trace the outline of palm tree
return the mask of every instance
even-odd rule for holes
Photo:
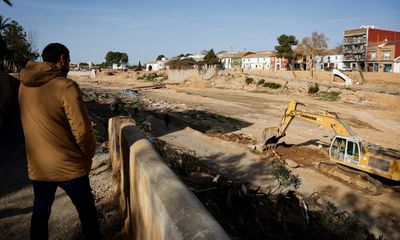
[[[4,20],[4,18],[1,14],[0,17],[0,34],[9,26],[10,26],[9,20],[11,19],[9,18],[5,18]]]
[[[3,0],[3,2],[10,6],[12,6],[12,4],[10,0]]]

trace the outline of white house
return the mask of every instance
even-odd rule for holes
[[[320,71],[330,69],[328,70],[335,69],[341,70],[345,68],[345,63],[344,65],[343,60],[344,56],[341,54],[330,54],[332,55],[316,56],[314,57],[315,69]]]
[[[232,58],[234,58],[235,54],[236,53],[230,52],[225,52],[221,54],[218,54],[218,58],[221,59],[221,63],[224,69],[232,69]]]
[[[273,65],[271,59],[272,59],[271,54],[272,56],[271,52],[257,52],[259,53],[250,54],[242,58],[242,69],[247,70],[269,70],[273,68]]]
[[[112,70],[124,70],[128,69],[128,68],[127,64],[121,64],[119,65],[115,63],[113,63],[112,66]]]
[[[398,57],[394,59],[394,65],[393,72],[396,73],[400,73],[400,57]]]
[[[147,63],[146,66],[146,71],[155,71],[162,70],[166,68],[166,63],[169,61],[165,58],[161,58],[163,59]]]

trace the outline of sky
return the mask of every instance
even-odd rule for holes
[[[72,63],[87,62],[102,63],[107,51],[119,51],[128,53],[130,64],[144,63],[155,60],[160,53],[169,58],[184,53],[198,54],[202,51],[213,48],[215,52],[226,50],[240,51],[245,50],[259,51],[264,50],[274,50],[279,35],[286,34],[294,35],[300,40],[315,31],[325,34],[329,40],[329,48],[333,48],[341,43],[344,30],[358,28],[362,25],[375,25],[384,29],[400,31],[400,0],[338,0],[332,1],[318,0],[297,1],[287,0],[283,1],[251,0],[171,0],[135,1],[121,0],[115,1],[88,0],[84,1],[78,0],[63,1],[59,0],[12,0],[13,6],[9,7],[0,0],[0,15],[14,19],[27,30],[36,33],[36,46],[40,52],[48,43],[59,42],[69,47]]]

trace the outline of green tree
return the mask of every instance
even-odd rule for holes
[[[127,64],[129,60],[128,57],[127,53],[121,53],[120,63],[121,62],[123,64]]]
[[[140,61],[139,60],[137,67],[136,65],[135,71],[141,71],[143,68],[143,66],[142,66]]]
[[[5,57],[5,59],[7,66],[10,71],[15,70],[19,71],[23,67],[24,67],[29,60],[36,60],[39,56],[38,51],[33,48],[33,43],[27,39],[27,33],[25,32],[23,27],[19,25],[16,21],[12,21],[5,29],[4,32],[3,41],[5,42],[7,50]]]
[[[0,34],[4,34],[3,33],[10,24],[10,22],[9,24],[10,18],[4,18],[1,14],[0,16]]]
[[[328,45],[328,39],[329,38],[325,37],[324,33],[313,32],[311,36],[312,37],[304,37],[300,43],[298,45],[296,51],[303,55],[307,57],[307,63],[311,72],[311,76],[313,79],[314,60],[316,55],[317,56],[321,56],[326,54],[326,52]]]
[[[211,49],[205,54],[204,61],[207,65],[215,65],[220,63],[220,60],[219,59],[214,52],[214,51],[215,50]]]
[[[288,60],[289,64],[289,66],[294,76],[295,76],[293,69],[293,63],[296,57],[296,55],[293,50],[291,46],[296,46],[298,43],[295,36],[282,34],[277,39],[279,45],[275,46],[276,53],[276,57],[280,58],[284,58]]]
[[[4,18],[4,17],[0,15],[0,71],[3,71],[4,69],[3,65],[4,59],[5,55],[6,57],[7,51],[6,44],[3,39],[3,35],[6,28],[10,25],[9,22],[10,18]]]
[[[108,66],[114,64],[127,64],[128,62],[128,57],[127,53],[122,52],[118,52],[108,51],[105,57],[106,63]]]
[[[192,58],[186,58],[182,59],[175,59],[171,60],[166,64],[168,65],[170,69],[189,69],[193,68],[195,65],[199,65],[203,64],[201,62],[197,62]]]
[[[163,59],[161,58],[166,58],[165,55],[161,54],[157,56],[156,61],[159,61]]]
[[[3,65],[5,56],[6,56],[7,51],[6,44],[3,40],[2,36],[0,34],[0,72],[3,72],[4,71],[4,67]]]
[[[105,57],[106,63],[105,61],[106,65],[111,65],[114,57],[114,52],[111,51],[107,52],[107,53]]]

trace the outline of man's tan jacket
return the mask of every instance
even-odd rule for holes
[[[53,64],[44,62],[36,63],[30,61],[20,74],[21,84],[19,91],[19,100],[22,124],[25,137],[25,141],[28,164],[28,175],[31,180],[54,181],[63,181],[75,179],[89,173],[95,149],[95,138],[89,118],[81,96],[79,88],[76,82],[65,77]]]

